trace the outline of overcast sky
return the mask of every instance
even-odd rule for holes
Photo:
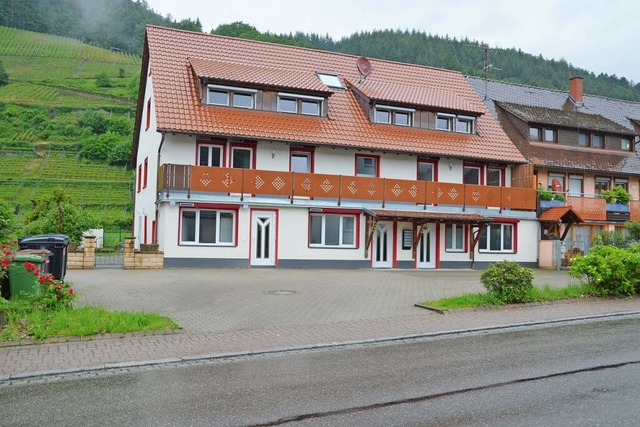
[[[534,55],[541,55],[547,59],[564,59],[573,65],[593,72],[625,77],[635,83],[640,82],[640,60],[637,53],[640,29],[637,20],[640,15],[640,1],[632,0],[367,0],[213,0],[147,0],[149,7],[164,16],[170,14],[174,19],[199,18],[206,33],[220,25],[240,21],[256,27],[259,31],[279,34],[301,32],[328,35],[335,41],[359,31],[391,29],[413,29],[435,35],[469,39],[486,43],[491,47],[515,48]],[[494,58],[492,62],[495,67],[500,67],[499,60]]]

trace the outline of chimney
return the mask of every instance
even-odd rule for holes
[[[578,104],[583,104],[583,78],[579,77],[572,77],[569,82],[570,86],[569,93],[574,102]]]

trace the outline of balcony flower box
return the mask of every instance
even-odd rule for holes
[[[629,205],[620,203],[607,203],[606,206],[606,210],[610,212],[629,212],[630,210]]]
[[[541,209],[545,209],[553,207],[561,207],[566,205],[566,202],[563,200],[540,200],[540,207]]]

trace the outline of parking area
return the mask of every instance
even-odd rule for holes
[[[96,270],[71,270],[67,272],[67,280],[73,282],[78,294],[80,304],[102,305],[111,309],[151,311],[169,316],[191,333],[220,333],[274,327],[323,325],[331,323],[399,318],[425,314],[425,310],[414,306],[417,302],[484,290],[480,281],[481,271],[471,270],[367,270],[243,269],[183,269],[137,270],[100,269]],[[566,271],[536,270],[534,284],[539,285],[563,286],[576,281],[569,277]]]

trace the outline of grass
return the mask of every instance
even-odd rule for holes
[[[109,311],[101,307],[87,306],[57,310],[43,310],[35,309],[32,301],[16,299],[7,302],[5,308],[0,311],[1,315],[3,311],[7,323],[0,326],[0,341],[15,341],[23,339],[42,340],[56,337],[90,337],[97,334],[110,333],[123,333],[145,331],[172,330],[177,329],[178,325],[169,318],[153,313],[118,311]]]
[[[473,293],[436,300],[425,301],[418,304],[435,308],[441,310],[452,310],[464,308],[487,307],[505,304],[489,292],[484,293]],[[585,285],[571,285],[561,288],[553,288],[546,285],[541,288],[535,287],[531,290],[529,302],[539,302],[578,298],[591,294]]]

